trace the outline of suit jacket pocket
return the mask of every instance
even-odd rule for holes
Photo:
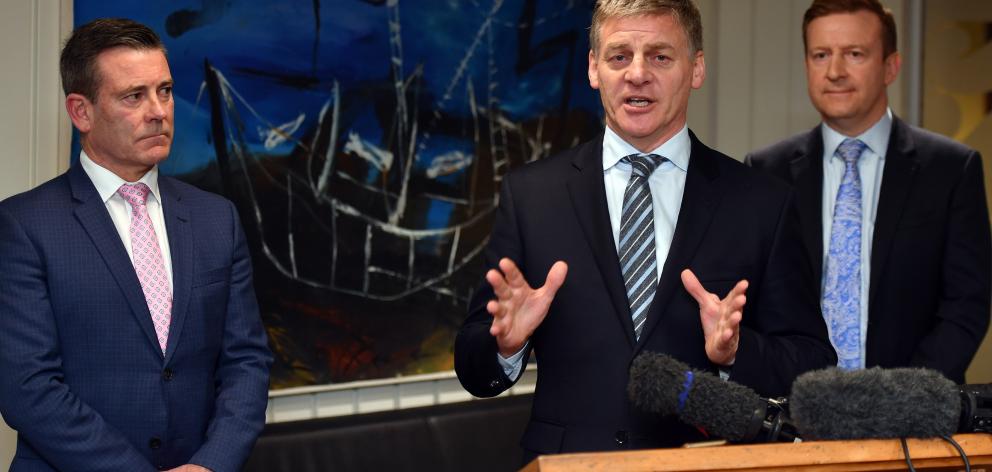
[[[198,272],[193,276],[193,287],[197,287],[207,285],[214,283],[227,281],[230,273],[230,267],[221,267],[219,268]]]
[[[560,453],[565,431],[563,426],[551,423],[531,419],[523,435],[520,443],[523,448],[541,454]]]

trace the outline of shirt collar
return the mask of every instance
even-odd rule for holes
[[[691,142],[686,124],[681,130],[665,142],[647,154],[656,154],[666,158],[682,171],[687,171],[690,154]],[[632,154],[642,154],[639,150],[625,141],[608,126],[606,126],[603,142],[603,167],[604,171],[613,167],[623,158]]]
[[[879,121],[859,136],[846,136],[831,128],[825,122],[821,128],[825,152],[824,156],[828,159],[835,156],[835,152],[844,139],[852,138],[860,140],[865,143],[870,150],[881,159],[885,158],[892,125],[892,118],[891,109],[887,108],[886,112]]]
[[[87,175],[93,183],[103,202],[109,201],[113,196],[117,194],[117,190],[125,183],[136,183],[140,182],[146,184],[149,188],[154,198],[157,202],[162,202],[159,191],[158,180],[158,170],[157,165],[147,172],[136,182],[128,182],[107,169],[94,162],[85,152],[81,150],[80,155],[80,164]]]

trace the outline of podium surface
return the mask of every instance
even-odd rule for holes
[[[794,471],[811,472],[908,470],[900,440],[811,441],[799,443],[775,443],[626,451],[620,452],[583,453],[540,456],[525,466],[520,472],[656,471],[661,472],[690,471]],[[917,471],[964,471],[964,464],[957,450],[944,439],[907,439],[909,454]],[[962,434],[953,436],[968,456],[973,472],[992,472],[992,434]]]

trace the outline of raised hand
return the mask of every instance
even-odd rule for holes
[[[739,281],[723,299],[705,289],[690,269],[686,269],[681,274],[682,281],[687,291],[698,302],[700,309],[700,316],[705,342],[705,350],[710,361],[718,365],[728,366],[732,364],[735,358],[739,342],[739,330],[743,308],[746,302],[746,297],[745,293],[748,287],[748,282],[744,280]]]
[[[502,258],[499,262],[499,270],[492,269],[487,272],[486,279],[493,289],[497,299],[490,300],[486,305],[487,311],[494,317],[490,332],[496,338],[500,353],[504,357],[509,357],[519,351],[544,319],[555,294],[564,282],[567,272],[567,264],[562,261],[556,262],[549,271],[543,286],[536,289],[530,287],[514,262],[507,258]]]

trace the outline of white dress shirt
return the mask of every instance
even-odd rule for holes
[[[652,197],[657,265],[657,276],[659,281],[671,246],[682,200],[692,144],[685,124],[682,129],[671,138],[646,154],[656,154],[667,159],[647,178]],[[621,159],[633,154],[644,154],[628,143],[607,126],[603,137],[602,163],[607,205],[616,250],[619,251],[619,237],[624,194],[632,172],[632,166]],[[508,359],[497,353],[497,358],[508,378],[515,381],[522,370],[522,358],[527,348],[527,343],[522,349]]]
[[[832,227],[834,207],[845,169],[845,163],[835,152],[843,140],[848,138],[859,139],[867,145],[858,161],[858,168],[862,192],[861,201],[862,205],[861,256],[860,264],[861,276],[860,321],[860,358],[864,369],[867,335],[871,250],[882,177],[892,124],[891,110],[887,110],[880,120],[859,136],[846,136],[834,130],[824,123],[821,127],[824,146],[823,167],[822,223],[823,227],[823,264],[821,268],[825,279],[827,258],[829,254],[830,238]],[[821,295],[823,290],[823,280],[821,280]]]
[[[154,229],[164,261],[169,283],[170,292],[174,289],[171,259],[171,255],[161,202],[161,196],[158,184],[158,169],[156,165],[136,182],[127,182],[109,170],[93,162],[85,152],[81,150],[79,162],[83,169],[94,185],[107,210],[133,264],[133,255],[130,236],[131,212],[131,204],[118,194],[117,190],[126,183],[134,184],[140,182],[146,184],[151,190],[146,202],[146,207]]]

